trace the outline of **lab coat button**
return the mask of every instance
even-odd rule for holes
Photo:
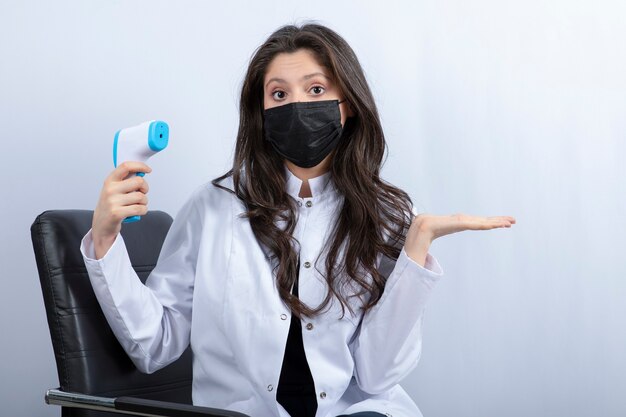
[[[311,263],[307,261],[307,262],[304,263],[304,267],[306,268],[310,268],[311,267]]]
[[[310,208],[311,206],[312,208],[312,203],[311,201],[307,201],[306,203],[306,207]]]
[[[322,391],[320,394],[320,398],[323,399],[327,398],[326,397],[326,393]]]
[[[309,330],[312,330],[314,326],[313,325],[312,323],[307,323],[306,327],[308,331]]]
[[[272,386],[271,384],[267,386],[267,389],[270,393],[273,389],[273,384]]]
[[[287,315],[285,314],[281,314],[280,318],[282,319],[280,320],[285,320],[287,319]]]
[[[300,206],[301,207],[303,203],[301,202],[303,201],[297,201],[298,206]]]

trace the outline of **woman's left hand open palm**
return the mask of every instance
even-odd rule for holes
[[[441,215],[420,214],[415,217],[407,234],[405,248],[409,256],[420,264],[424,265],[426,255],[431,243],[436,239],[443,236],[467,230],[488,230],[498,228],[509,227],[516,222],[515,218],[510,216],[493,216],[489,217],[466,215],[467,214]]]

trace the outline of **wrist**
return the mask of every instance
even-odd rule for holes
[[[418,239],[414,242],[405,246],[405,251],[408,257],[423,267],[425,266],[427,256],[430,246],[431,242],[427,239]]]
[[[95,256],[96,259],[100,259],[104,257],[115,241],[116,236],[106,236],[102,237],[98,236],[92,236],[93,241]]]

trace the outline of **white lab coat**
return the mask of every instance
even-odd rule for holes
[[[193,404],[234,410],[258,417],[288,417],[287,412],[275,399],[289,327],[290,311],[280,299],[265,250],[258,243],[247,220],[238,216],[245,208],[233,194],[217,188],[209,182],[196,189],[178,213],[165,240],[157,263],[144,287],[133,270],[121,234],[101,260],[95,260],[91,230],[83,238],[80,248],[96,295],[113,332],[139,370],[151,373],[176,360],[191,342],[193,352]],[[366,314],[341,316],[341,308],[336,300],[326,312],[312,319],[305,319],[302,327],[304,348],[315,384],[318,404],[317,417],[331,417],[363,411],[375,411],[396,417],[419,417],[422,413],[398,383],[416,367],[420,356],[423,313],[431,290],[443,273],[436,259],[428,253],[425,268],[411,260],[403,249],[397,262],[380,260],[379,269],[391,271],[381,301]],[[310,180],[312,198],[298,198],[301,181],[287,169],[287,192],[299,202],[298,220],[294,235],[300,245],[299,297],[309,306],[318,306],[326,294],[324,259],[317,260],[343,201],[328,173]],[[232,188],[230,177],[224,184]]]

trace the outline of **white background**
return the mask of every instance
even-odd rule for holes
[[[166,120],[171,128],[170,147],[150,161],[150,207],[175,214],[194,188],[224,172],[230,164],[238,122],[238,93],[249,58],[270,33],[283,24],[313,19],[338,31],[357,52],[377,101],[389,146],[384,178],[408,191],[420,211],[437,214],[513,215],[519,222],[513,228],[451,235],[435,241],[431,250],[447,274],[436,289],[427,311],[423,356],[417,369],[403,383],[427,417],[626,416],[626,270],[625,251],[626,169],[626,7],[622,1],[500,1],[496,0],[352,1],[4,1],[0,1],[0,211],[4,223],[0,235],[0,416],[58,416],[61,409],[43,404],[44,389],[59,386],[29,232],[30,223],[45,209],[94,208],[104,179],[112,169],[111,150],[114,131],[151,119]]]

